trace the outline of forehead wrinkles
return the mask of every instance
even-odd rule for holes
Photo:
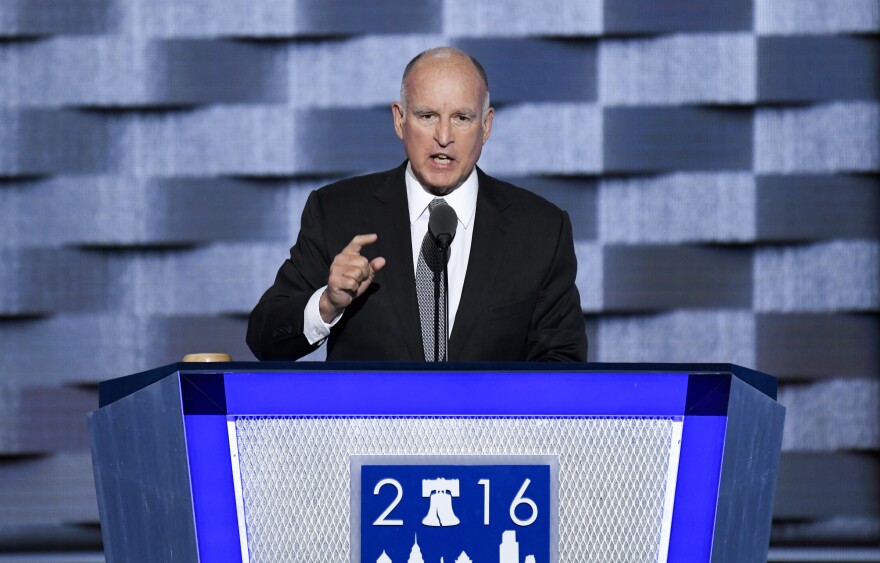
[[[471,116],[476,116],[480,111],[482,104],[483,97],[476,88],[469,88],[467,84],[443,82],[439,83],[428,83],[422,82],[420,87],[409,89],[407,93],[409,99],[404,102],[409,106],[408,111],[414,113],[428,113],[457,114]]]

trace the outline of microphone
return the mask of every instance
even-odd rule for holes
[[[454,238],[457,227],[457,216],[453,208],[447,204],[437,205],[430,213],[428,230],[434,243],[442,250],[446,250],[449,246]]]

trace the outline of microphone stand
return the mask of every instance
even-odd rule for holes
[[[448,361],[449,333],[448,327],[449,317],[449,296],[448,271],[449,245],[448,244],[441,244],[441,259],[443,263],[443,270],[437,270],[434,274],[434,295],[435,299],[434,322],[434,347],[435,351],[434,355],[435,361]],[[445,318],[444,328],[445,329],[443,337],[446,342],[443,357],[440,357],[440,325],[439,321],[440,305],[440,293],[439,288],[441,274],[443,279],[444,293],[443,305]]]
[[[434,324],[434,361],[448,361],[449,351],[449,299],[448,262],[450,254],[450,246],[454,238],[457,224],[457,217],[454,210],[448,205],[437,206],[430,213],[428,229],[434,242],[441,252],[440,258],[443,264],[442,273],[445,292],[443,306],[445,318],[444,333],[443,337],[446,345],[441,359],[440,354],[440,325],[439,321],[440,305],[440,281],[438,277],[441,273],[441,269],[435,265],[434,280],[435,295]]]
[[[437,269],[434,273],[434,306],[435,304],[434,313],[434,361],[442,361],[439,357],[439,334],[440,326],[439,322],[440,296],[440,278],[442,274],[441,270]]]
[[[444,309],[445,321],[444,326],[445,330],[443,336],[446,340],[446,344],[444,351],[443,362],[448,361],[449,349],[449,293],[448,272],[449,246],[447,245],[442,251],[442,257],[444,266],[443,271],[444,293]]]

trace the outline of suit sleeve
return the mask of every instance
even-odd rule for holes
[[[295,360],[311,352],[320,345],[310,345],[303,331],[303,316],[306,305],[313,293],[319,288],[326,285],[331,261],[326,246],[325,226],[320,198],[316,192],[311,192],[303,211],[300,230],[296,243],[291,249],[289,259],[285,260],[278,272],[274,283],[263,295],[250,315],[246,340],[252,352],[259,360]]]
[[[567,361],[586,362],[588,345],[579,294],[576,284],[577,263],[574,246],[571,222],[567,213],[562,212],[563,216],[554,255],[541,287],[531,321],[527,342],[527,361]]]

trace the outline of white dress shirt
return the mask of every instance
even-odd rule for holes
[[[449,317],[448,330],[451,334],[462,293],[472,241],[478,189],[476,169],[474,169],[462,185],[442,199],[455,210],[458,220],[457,230],[450,248],[450,257],[448,265],[449,287]],[[413,256],[413,270],[415,274],[422,242],[427,231],[429,218],[428,205],[436,196],[423,188],[414,175],[408,162],[405,176]],[[331,323],[325,323],[320,315],[319,306],[320,297],[327,286],[323,286],[314,293],[307,304],[304,313],[304,333],[309,343],[313,345],[322,341],[329,336],[331,328],[338,322],[344,312],[333,319]]]

